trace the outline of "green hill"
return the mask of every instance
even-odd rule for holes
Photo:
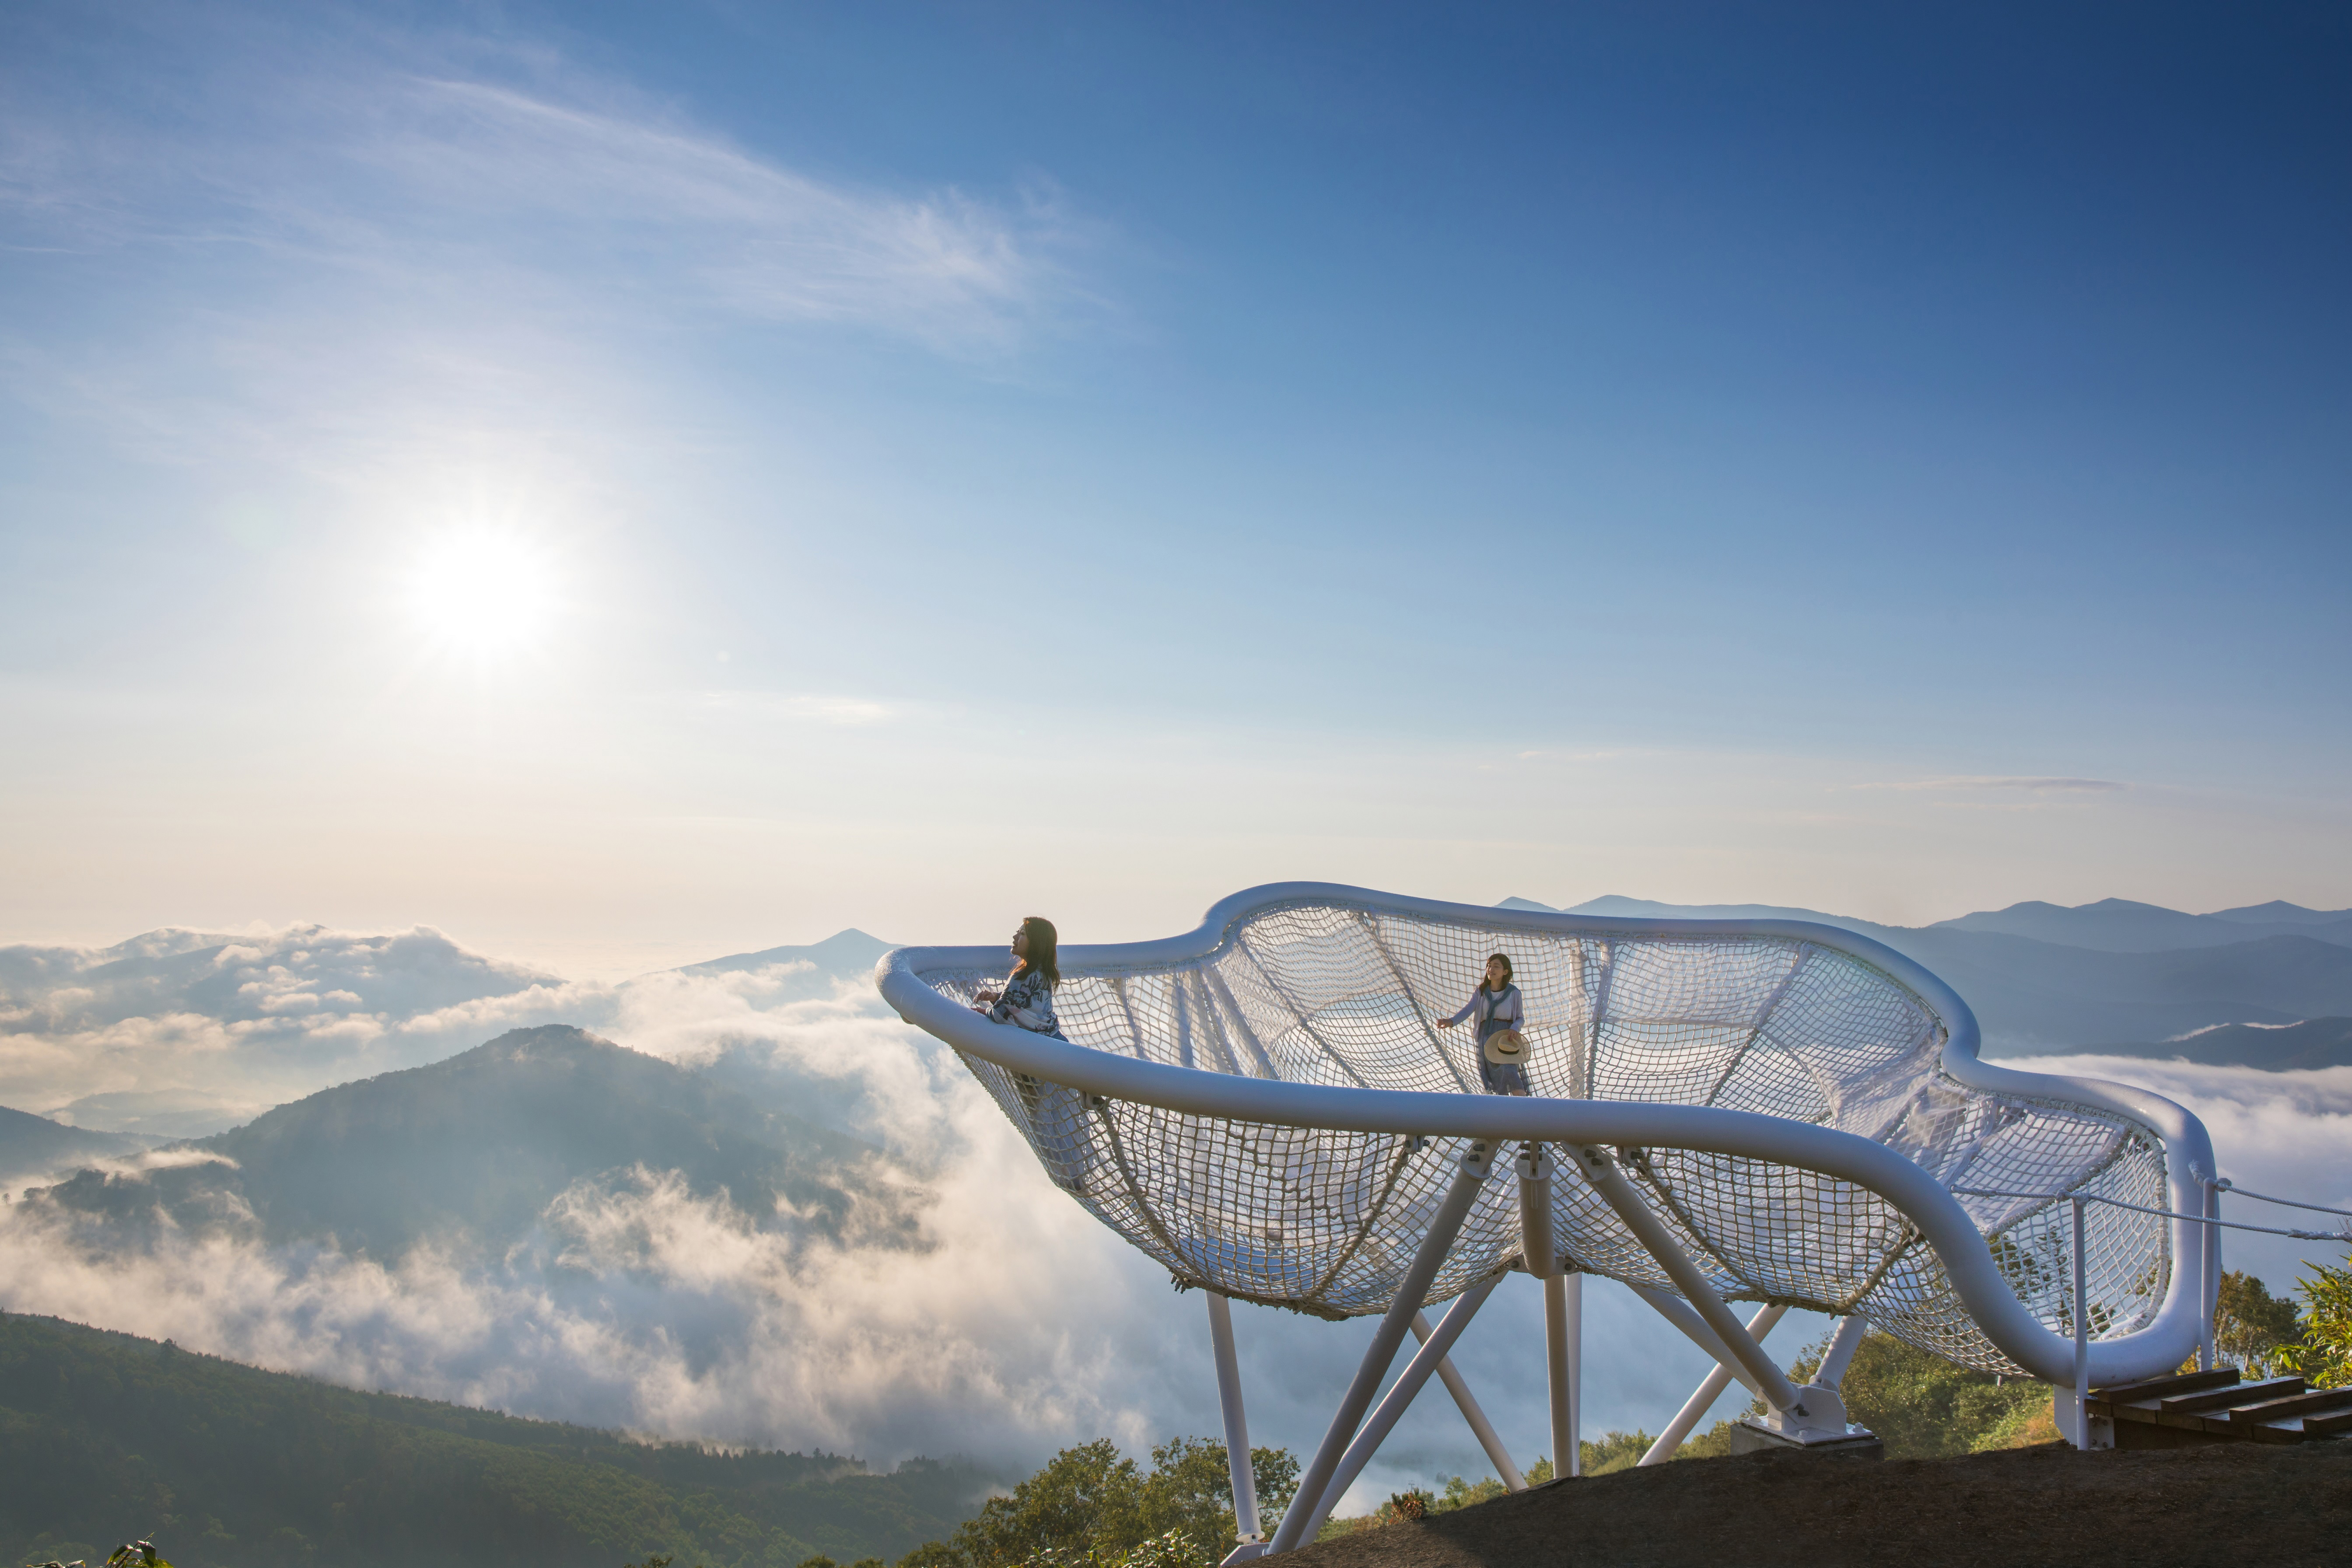
[[[527,1420],[420,1399],[362,1393],[50,1319],[0,1314],[0,1543],[13,1563],[102,1558],[114,1542],[151,1531],[162,1553],[182,1568],[289,1568],[329,1561],[359,1568],[541,1563],[609,1568],[657,1552],[713,1568],[791,1568],[811,1555],[894,1559],[923,1542],[946,1537],[979,1506],[992,1479],[966,1463],[910,1459],[890,1474],[869,1473],[857,1460],[819,1454],[717,1453],[692,1445],[637,1443],[608,1431]]]
[[[633,1168],[678,1173],[698,1196],[727,1191],[748,1214],[772,1215],[782,1199],[803,1225],[831,1235],[863,1192],[866,1244],[886,1244],[911,1231],[911,1215],[891,1215],[859,1173],[877,1151],[854,1138],[767,1109],[696,1073],[563,1025],[516,1030],[442,1062],[337,1086],[271,1110],[247,1124],[194,1142],[225,1160],[124,1174],[88,1171],[35,1194],[34,1199],[110,1223],[124,1237],[167,1219],[188,1232],[246,1228],[268,1244],[331,1238],[346,1250],[394,1260],[425,1237],[456,1250],[497,1256],[529,1236],[557,1195],[576,1183],[625,1178]]]

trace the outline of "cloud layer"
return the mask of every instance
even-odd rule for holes
[[[21,1203],[0,1216],[0,1308],[73,1317],[331,1379],[675,1436],[897,1457],[961,1450],[1018,1468],[1067,1444],[1108,1434],[1135,1452],[1174,1433],[1218,1430],[1202,1306],[1052,1188],[1018,1136],[953,1057],[888,1016],[866,983],[793,963],[725,973],[658,973],[622,986],[574,985],[466,950],[432,931],[383,937],[298,927],[221,940],[172,931],[109,950],[12,950],[17,973],[37,966],[54,984],[16,1008],[63,1030],[44,1035],[19,1016],[13,1059],[57,1095],[113,1082],[166,1101],[184,1083],[245,1100],[436,1058],[552,1015],[720,1079],[779,1108],[853,1130],[887,1151],[872,1178],[921,1196],[919,1245],[869,1247],[686,1188],[657,1170],[565,1192],[527,1243],[486,1264],[425,1247],[387,1262],[313,1246],[266,1247],[232,1215],[215,1226],[111,1224]],[[1310,1448],[1370,1331],[1247,1306],[1238,1310],[1255,1439]],[[1587,1311],[1596,1352],[1588,1410],[1595,1426],[1660,1422],[1705,1370],[1696,1353],[1615,1287],[1594,1286]],[[1500,1290],[1456,1354],[1516,1449],[1544,1450],[1548,1420],[1527,1359],[1541,1352],[1533,1288]],[[1418,1407],[1362,1484],[1367,1493],[1486,1465],[1455,1413],[1435,1398]],[[115,1167],[133,1183],[147,1161]]]
[[[1017,1469],[1061,1446],[1108,1434],[1134,1452],[1171,1434],[1217,1430],[1202,1307],[1046,1184],[1024,1144],[953,1057],[888,1016],[862,978],[824,975],[803,962],[723,973],[664,973],[620,986],[577,985],[467,950],[431,931],[380,936],[298,927],[222,941],[165,932],[101,953],[45,949],[36,957],[51,986],[17,1003],[7,1040],[58,1094],[104,1082],[211,1084],[251,1099],[307,1074],[323,1082],[449,1054],[508,1027],[557,1016],[865,1136],[887,1152],[869,1179],[919,1200],[917,1246],[870,1247],[687,1188],[667,1172],[643,1170],[564,1192],[526,1242],[485,1263],[425,1247],[386,1261],[311,1246],[263,1247],[251,1226],[111,1227],[32,1204],[0,1210],[0,1308],[73,1317],[330,1379],[668,1436],[854,1452],[877,1461],[961,1450]],[[2096,1058],[2035,1064],[2140,1082],[2191,1104],[2210,1125],[2226,1170],[2247,1187],[2331,1201],[2352,1199],[2352,1069],[2290,1074]],[[1238,1316],[1255,1437],[1310,1449],[1370,1329],[1244,1307]],[[1705,1369],[1696,1353],[1613,1284],[1587,1285],[1588,1431],[1660,1425]],[[1456,1354],[1522,1462],[1548,1447],[1537,1292],[1507,1281]],[[1421,1402],[1360,1488],[1360,1503],[1405,1484],[1486,1468],[1458,1416],[1435,1394]],[[2231,1240],[2230,1258],[2286,1287],[2307,1245]],[[1795,1315],[1772,1342],[1790,1355],[1822,1326]]]

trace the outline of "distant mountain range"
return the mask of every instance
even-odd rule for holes
[[[736,954],[614,984],[573,981],[470,950],[429,927],[394,933],[359,933],[300,925],[241,934],[164,928],[106,948],[0,946],[0,1101],[72,1126],[181,1139],[215,1133],[327,1085],[441,1060],[508,1027],[567,1023],[632,1038],[655,1016],[666,1030],[690,1022],[721,1034],[725,1016],[837,998],[845,986],[870,997],[864,980],[887,942],[850,929],[817,943]],[[821,1081],[793,1086],[814,1121],[846,1110]],[[733,1059],[719,1069],[736,1087],[766,1091],[761,1062]],[[8,1133],[0,1128],[0,1168],[5,1168]],[[14,1041],[37,1042],[34,1050],[5,1049]]]
[[[322,1561],[364,1568],[407,1568],[427,1563],[468,1568],[541,1563],[615,1567],[656,1552],[712,1568],[787,1568],[822,1552],[841,1563],[899,1556],[925,1541],[944,1538],[978,1507],[994,1478],[967,1463],[910,1459],[887,1475],[870,1472],[858,1460],[824,1455],[715,1451],[418,1399],[340,1388],[121,1334],[18,1314],[0,1316],[0,1542],[15,1563],[101,1559],[127,1533],[151,1534],[162,1555],[184,1568],[307,1568]]]
[[[164,1142],[163,1139],[135,1134],[92,1131],[64,1126],[47,1119],[0,1106],[0,1188],[7,1187],[26,1178],[114,1157],[134,1154]]]
[[[782,946],[725,957],[685,966],[670,973],[708,974],[745,972],[806,963],[820,973],[838,978],[870,972],[880,957],[900,944],[886,942],[850,927],[817,943],[797,946]]]
[[[2116,899],[2073,908],[2032,901],[1916,928],[1894,926],[1801,908],[1762,905],[1679,905],[1609,895],[1574,906],[1569,912],[1642,918],[1801,920],[1838,926],[1871,937],[1918,962],[1952,985],[1977,1014],[1989,1056],[2109,1051],[2158,1057],[2179,1054],[2161,1047],[2185,1036],[2227,1025],[2285,1024],[2352,1016],[2352,910],[2314,910],[2282,901],[2198,916]],[[1511,899],[1505,907],[1551,909],[1529,900]]]
[[[470,951],[431,929],[373,936],[299,926],[247,935],[164,929],[103,949],[0,947],[0,1037],[36,1037],[47,1048],[15,1058],[30,1064],[107,1060],[110,1086],[94,1093],[0,1079],[0,1100],[51,1111],[58,1121],[0,1114],[0,1186],[12,1186],[173,1135],[215,1134],[325,1084],[437,1062],[504,1026],[575,1024],[636,1039],[633,1024],[660,1014],[664,1028],[690,1016],[703,1080],[766,1105],[788,1105],[807,1125],[857,1130],[872,1113],[856,1083],[771,1047],[772,1030],[737,1030],[727,1020],[743,1011],[777,1019],[793,1004],[871,1002],[863,978],[891,943],[852,928],[814,943],[740,952],[610,985],[575,983]],[[1991,1056],[2100,1050],[2164,1056],[2172,1042],[2224,1026],[2282,1025],[2352,1016],[2352,910],[2312,909],[2281,901],[2195,914],[2116,899],[2069,908],[2035,900],[1913,928],[1783,905],[1680,905],[1610,895],[1575,906],[1576,912],[1672,918],[1783,918],[1821,921],[1864,933],[1916,959],[1952,984],[1973,1006]],[[2244,1048],[2259,1062],[2305,1061],[2307,1052],[2261,1048],[2243,1031],[2204,1040],[2200,1052]]]
[[[706,1077],[562,1025],[517,1030],[440,1063],[335,1087],[277,1109],[241,1127],[180,1146],[184,1152],[216,1156],[128,1173],[91,1169],[26,1196],[134,1232],[164,1221],[190,1231],[221,1226],[269,1244],[331,1239],[344,1250],[392,1261],[422,1238],[478,1255],[496,1256],[530,1236],[561,1194],[630,1179],[633,1172],[676,1173],[698,1196],[726,1191],[745,1215],[772,1215],[785,1208],[801,1226],[835,1236],[852,1206],[862,1205],[860,1242],[888,1244],[887,1186],[870,1190],[858,1174],[877,1151],[846,1134],[774,1111]]]
[[[2352,1017],[2330,1017],[2284,1026],[2247,1025],[2219,1026],[2174,1040],[2147,1044],[2111,1044],[2084,1047],[2082,1054],[2184,1060],[2196,1064],[2246,1066],[2274,1071],[2301,1070],[2352,1066]]]

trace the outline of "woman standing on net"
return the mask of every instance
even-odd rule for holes
[[[1513,982],[1514,968],[1508,956],[1496,952],[1486,960],[1486,977],[1468,1003],[1453,1016],[1437,1021],[1440,1027],[1452,1027],[1476,1012],[1483,1081],[1488,1093],[1530,1096],[1531,1091],[1525,1071],[1526,1043],[1522,1029],[1524,1018],[1521,993]]]

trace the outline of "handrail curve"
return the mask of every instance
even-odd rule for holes
[[[906,1021],[975,1058],[1078,1092],[1193,1116],[1282,1126],[1420,1136],[1686,1150],[1776,1163],[1860,1185],[1898,1209],[1926,1238],[1969,1314],[1993,1346],[2035,1376],[2072,1384],[2074,1346],[2024,1308],[1969,1214],[1933,1174],[1900,1152],[1850,1131],[1721,1106],[1430,1092],[1293,1082],[1137,1059],[992,1022],[934,987],[926,974],[1003,971],[1002,947],[903,947],[884,955],[874,972],[880,994]],[[1941,978],[1886,945],[1836,926],[1786,921],[1664,921],[1589,917],[1448,903],[1333,884],[1297,882],[1254,887],[1218,901],[1193,932],[1150,942],[1062,947],[1063,975],[1139,974],[1194,967],[1226,952],[1248,920],[1287,905],[1338,906],[1552,936],[1645,939],[1759,938],[1825,948],[1876,971],[1917,998],[1945,1028],[1939,1069],[1965,1088],[2029,1102],[2095,1110],[2139,1128],[2161,1144],[2170,1209],[2200,1213],[2214,1166],[2210,1139],[2199,1119],[2168,1099],[2107,1080],[2029,1072],[1981,1061],[1975,1015]],[[2136,1331],[2090,1344],[2094,1384],[2139,1379],[2175,1369],[2198,1344],[2202,1316],[2204,1226],[2179,1218],[2170,1222],[2170,1274],[2155,1317]]]

